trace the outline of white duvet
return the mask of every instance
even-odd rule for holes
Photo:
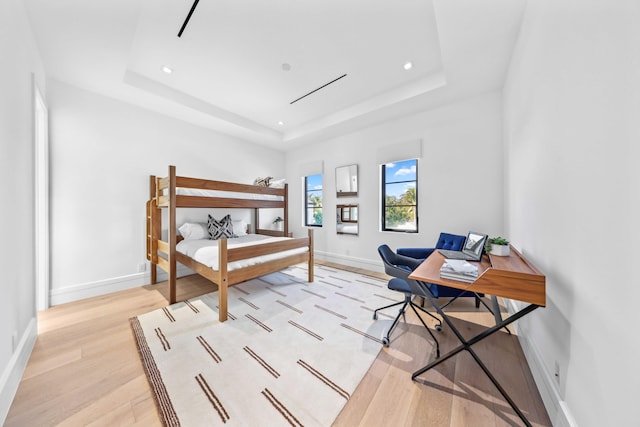
[[[218,270],[218,240],[200,239],[202,240],[183,240],[176,245],[176,250],[213,269]],[[308,252],[308,247],[303,247],[294,249],[236,261],[229,263],[227,267],[229,271],[254,265],[268,261],[296,254]],[[253,245],[287,240],[289,238],[283,237],[273,237],[255,234],[249,234],[249,235],[228,239],[228,248],[234,248]]]

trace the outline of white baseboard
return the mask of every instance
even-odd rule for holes
[[[50,297],[50,301],[52,306],[66,303],[128,289],[150,284],[150,274],[148,271],[139,273],[76,285],[51,290]],[[179,265],[177,271],[177,276],[180,277],[193,274],[193,271],[183,266]],[[168,274],[160,269],[157,276],[157,281],[164,281],[168,279]]]
[[[145,285],[150,284],[150,273],[147,271],[129,275],[75,285],[65,287],[51,290],[50,297],[50,302],[52,306],[98,296]],[[382,262],[319,251],[315,251],[314,256],[319,259],[378,272],[384,272]],[[177,272],[178,278],[195,273],[192,270],[179,264]],[[157,280],[160,282],[168,279],[167,273],[158,268]]]
[[[557,383],[553,375],[546,367],[543,362],[542,356],[535,343],[531,341],[527,335],[527,331],[518,327],[518,322],[515,322],[515,330],[541,397],[550,419],[554,427],[578,427],[567,404],[561,398]],[[511,300],[504,300],[507,304],[507,309],[510,314],[515,313],[518,309],[515,301]]]
[[[31,320],[12,356],[8,364],[0,377],[0,425],[4,425],[7,416],[16,393],[28,361],[31,354],[37,338],[37,320],[34,316]]]
[[[149,283],[148,274],[144,272],[98,281],[69,286],[51,290],[50,297],[50,302],[52,306],[84,299],[123,290],[141,286]]]
[[[377,260],[373,261],[368,259],[353,257],[341,254],[336,254],[328,252],[318,251],[317,250],[313,253],[315,258],[326,261],[350,266],[356,268],[360,268],[370,270],[376,272],[384,273],[383,265],[381,260]]]

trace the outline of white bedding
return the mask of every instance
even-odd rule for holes
[[[183,240],[176,245],[176,250],[215,270],[218,270],[218,240],[201,239],[203,240]],[[291,255],[308,252],[308,247],[303,247],[256,257],[239,260],[229,263],[227,267],[229,271],[250,266]],[[233,248],[280,241],[289,239],[285,237],[273,237],[255,234],[247,234],[249,235],[228,239],[228,248]]]
[[[274,195],[266,194],[248,193],[227,191],[184,188],[180,187],[176,189],[176,194],[180,195],[206,197],[232,198],[239,199],[262,200],[271,200],[282,201],[284,197]]]

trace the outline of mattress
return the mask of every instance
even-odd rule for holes
[[[183,240],[176,245],[176,250],[181,253],[215,270],[218,270],[218,240],[200,239],[198,240]],[[227,267],[228,271],[239,269],[296,254],[308,252],[308,247],[302,247],[251,258],[243,259],[229,263]],[[281,241],[289,239],[285,237],[273,237],[255,234],[248,234],[248,235],[235,238],[227,239],[227,243],[228,249]]]
[[[271,200],[280,201],[285,200],[283,196],[272,195],[268,194],[249,193],[228,191],[185,188],[180,187],[175,190],[177,195],[207,197],[209,197],[243,199],[256,200]]]

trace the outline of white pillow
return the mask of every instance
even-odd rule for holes
[[[232,220],[233,230],[233,234],[236,236],[243,236],[247,235],[247,224],[245,221],[241,220]]]
[[[180,226],[178,230],[182,236],[185,240],[191,240],[208,239],[209,235],[207,225],[206,223],[189,223],[188,222]]]
[[[287,179],[282,179],[274,180],[272,179],[269,183],[268,187],[279,188],[284,188],[286,180]]]

